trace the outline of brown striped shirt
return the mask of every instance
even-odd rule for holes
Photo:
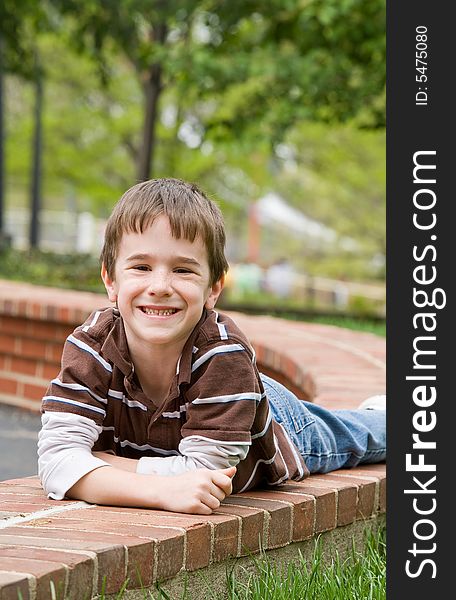
[[[205,311],[186,343],[166,399],[159,407],[142,392],[130,357],[122,319],[117,309],[107,308],[94,313],[68,337],[64,347],[61,372],[51,383],[42,402],[42,412],[54,411],[71,413],[92,419],[102,430],[93,450],[113,450],[116,455],[133,458],[177,456],[181,440],[201,439],[208,443],[249,447],[247,455],[237,466],[237,472],[233,482],[233,491],[240,491],[265,484],[276,485],[288,479],[301,479],[309,473],[297,450],[282,427],[272,419],[266,395],[256,366],[254,352],[245,336],[230,318],[215,311]]]

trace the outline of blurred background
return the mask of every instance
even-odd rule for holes
[[[0,278],[22,279],[42,284],[100,291],[98,259],[106,217],[123,192],[137,181],[157,177],[177,177],[195,182],[220,204],[227,224],[230,270],[221,305],[255,311],[268,309],[367,316],[382,319],[385,311],[385,12],[384,0],[229,0],[3,0],[0,4]]]

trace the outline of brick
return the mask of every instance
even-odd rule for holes
[[[58,324],[46,321],[31,320],[29,326],[27,330],[28,335],[33,338],[47,341],[50,340],[56,340],[61,341],[62,337],[61,334],[61,329]]]
[[[42,305],[38,303],[34,302],[30,302],[28,306],[28,310],[27,312],[28,316],[29,316],[35,319],[39,319],[41,318],[42,310]]]
[[[158,548],[157,567],[155,573],[155,577],[157,581],[162,581],[176,575],[184,567],[184,548],[183,537],[182,541],[175,537],[173,540],[174,544],[159,544]]]
[[[11,372],[19,373],[29,375],[37,375],[37,364],[36,360],[32,359],[26,359],[12,356],[11,359],[10,366]]]
[[[185,529],[187,536],[187,552],[186,561],[188,570],[193,570],[208,565],[210,561],[211,535],[210,524],[202,522],[198,516],[143,509],[102,506],[104,507],[95,507],[89,511],[83,510],[75,510],[68,513],[62,513],[55,517],[55,523],[62,522],[57,526],[64,527],[67,520],[80,519],[89,527],[91,522],[99,523],[103,522],[113,525],[114,531],[118,531],[119,525],[125,525],[130,532],[134,526],[140,532],[142,536],[149,536],[150,532],[161,529],[172,528],[179,531]],[[160,535],[158,539],[163,539]]]
[[[47,361],[56,364],[60,364],[63,349],[63,345],[59,343],[49,343],[49,341],[46,345],[46,352],[45,356]]]
[[[68,322],[70,315],[70,310],[68,307],[64,306],[60,306],[59,308],[58,306],[58,321],[63,322]]]
[[[66,590],[66,572],[65,568],[57,563],[41,560],[37,560],[24,558],[2,557],[2,569],[8,569],[12,571],[28,574],[36,577],[36,600],[49,600],[51,597],[51,581],[54,586],[58,598],[64,597]]]
[[[292,511],[292,505],[288,503],[271,500],[266,500],[253,496],[254,492],[246,492],[242,494],[235,494],[224,499],[224,503],[229,504],[237,504],[254,508],[260,508],[266,511],[268,516],[267,523],[268,534],[266,539],[265,548],[274,548],[283,546],[289,543],[292,537],[291,525]]]
[[[336,528],[337,509],[336,498],[336,492],[332,488],[327,489],[310,485],[306,479],[305,481],[288,483],[281,486],[281,490],[296,493],[303,493],[315,497],[315,517],[314,534],[316,534]]]
[[[246,494],[250,497],[281,501],[291,504],[293,508],[292,513],[292,541],[301,541],[309,538],[313,535],[313,531],[315,519],[315,501],[313,496],[300,493],[295,493],[284,491],[280,488],[276,489],[264,491],[247,492]]]
[[[385,478],[380,481],[379,496],[378,511],[381,513],[386,513],[387,507],[387,495],[386,491],[387,483],[387,479]]]
[[[241,536],[239,542],[238,555],[242,556],[257,552],[264,546],[263,538],[265,519],[265,511],[261,509],[257,509],[234,505],[226,505],[224,501],[216,512],[218,513],[236,516],[242,519]]]
[[[386,477],[386,462],[380,463],[374,463],[363,465],[357,467],[352,469],[342,470],[344,472],[362,475],[381,477]]]
[[[2,494],[2,510],[4,510],[18,514],[27,514],[35,512],[42,509],[54,507],[55,505],[55,501],[49,500],[39,497],[29,496],[31,495],[23,496],[14,495],[15,499],[10,501],[4,500],[4,496]]]
[[[355,521],[357,514],[358,490],[358,486],[352,482],[345,482],[340,479],[330,477],[332,473],[322,475],[312,475],[310,479],[313,485],[328,485],[337,491],[337,526],[342,526],[347,525]]]
[[[17,545],[19,541],[26,546],[67,550],[83,550],[97,553],[99,575],[98,580],[98,592],[102,589],[104,575],[109,574],[106,580],[106,593],[114,593],[118,591],[126,579],[126,556],[125,547],[111,536],[91,533],[65,531],[62,538],[62,532],[28,527],[13,527],[0,530],[0,545]],[[143,540],[129,541],[129,545],[145,543]]]
[[[120,521],[133,524],[156,525],[162,527],[181,527],[187,532],[187,570],[191,570],[205,566],[212,560],[218,561],[230,556],[236,556],[239,543],[239,521],[235,516],[211,514],[207,516],[201,515],[191,515],[166,511],[145,509],[132,509],[117,507],[95,507],[88,516],[86,511],[71,511],[71,513],[62,513],[58,518],[63,520],[74,518],[87,518],[93,520],[105,520],[112,522],[114,512],[116,522]],[[203,538],[207,541],[204,546],[191,544],[191,540],[197,536],[200,542]]]
[[[110,573],[111,593],[115,592],[136,566],[147,583],[155,575],[162,579],[182,568],[184,549],[187,570],[196,569],[231,555],[256,551],[261,547],[277,547],[309,536],[314,523],[316,533],[343,525],[386,509],[386,465],[382,463],[337,471],[324,476],[312,476],[304,482],[289,482],[279,490],[251,492],[228,498],[212,516],[204,517],[136,509],[112,509],[97,507],[90,510],[72,511],[32,524],[0,531],[0,550],[20,540],[36,551],[45,552],[48,545],[56,552],[78,550],[84,559],[91,560],[91,552],[99,552],[101,573]],[[268,317],[233,316],[255,345],[259,365],[268,369],[302,398],[315,393],[315,381],[318,381],[318,403],[335,408],[353,408],[366,396],[384,389],[385,375],[380,363],[385,357],[385,343],[374,336],[315,324],[292,323]],[[0,310],[11,316],[0,316],[0,340],[8,334],[7,350],[0,356],[0,369],[12,381],[11,371],[20,375],[20,392],[38,397],[37,390],[25,386],[39,386],[31,377],[41,377],[40,400],[45,386],[58,372],[63,340],[88,314],[93,307],[107,304],[104,296],[82,294],[78,292],[48,290],[26,284],[7,284],[9,298],[0,299]],[[0,501],[5,516],[56,504],[46,500],[36,478],[24,478],[0,484]],[[34,359],[38,346],[19,353],[20,346],[34,340],[46,341],[46,351]],[[28,580],[19,574],[19,583],[28,591]],[[369,357],[377,358],[380,366],[367,361]],[[35,554],[47,563],[45,554]]]
[[[45,394],[48,384],[34,384],[24,383],[23,388],[23,397],[34,400],[41,401],[41,400]]]
[[[339,470],[331,473],[332,477],[353,483],[358,486],[358,497],[356,519],[365,519],[374,514],[377,508],[375,504],[378,482],[378,478],[369,477],[355,476],[351,470]]]
[[[15,337],[11,335],[9,335],[5,333],[0,333],[0,352],[6,353],[10,353],[14,351],[14,347]]]
[[[82,513],[93,518],[98,508],[88,511],[73,511],[61,514],[69,518],[55,518],[46,519],[46,527],[52,527],[53,531],[60,531],[61,537],[65,536],[67,531],[83,531],[89,533],[101,533],[111,535],[118,542],[129,546],[128,555],[127,576],[131,579],[133,587],[140,582],[144,585],[149,585],[152,581],[154,562],[154,546],[157,550],[157,560],[156,571],[162,577],[169,577],[176,574],[182,568],[184,559],[185,538],[183,529],[178,527],[155,526],[151,525],[127,523],[120,515],[114,519],[108,512],[103,514],[111,519],[100,518],[103,512],[99,510],[96,520],[71,518],[75,512]],[[128,541],[134,538],[143,540],[143,544],[130,545]],[[204,540],[207,544],[209,540],[207,535]],[[198,536],[191,536],[197,542]]]
[[[46,345],[44,342],[37,340],[24,338],[20,338],[18,342],[18,353],[23,356],[26,357],[38,359],[43,359],[46,355]]]
[[[60,361],[55,362],[42,362],[40,365],[40,369],[39,373],[42,378],[47,380],[49,383],[52,379],[56,377],[60,369]]]
[[[213,524],[214,528],[213,548],[212,557],[212,562],[219,562],[228,558],[237,556],[238,552],[239,540],[240,532],[239,519],[233,516],[218,514],[212,514],[207,517],[208,521]]]
[[[4,481],[1,482],[3,486],[8,486],[12,488],[19,488],[23,486],[29,487],[30,486],[41,489],[41,484],[37,476],[30,476],[26,477],[18,478]],[[44,497],[44,492],[42,492],[42,493]]]
[[[9,511],[5,511],[1,510],[0,513],[0,519],[5,519],[17,516],[17,513]],[[1,498],[0,501],[1,503]]]
[[[11,377],[1,376],[0,374],[0,390],[2,390],[2,393],[14,395],[16,395],[17,391],[18,384],[14,377],[15,376]]]
[[[35,548],[30,548],[22,546],[12,547],[0,547],[0,559],[2,562],[5,557],[36,560],[55,563],[55,567],[64,566],[68,574],[68,586],[65,598],[67,600],[79,600],[81,589],[92,594],[94,569],[95,564],[92,558],[79,554],[58,550]]]
[[[4,315],[0,321],[0,325],[2,332],[11,334],[19,336],[19,335],[23,336],[26,335],[28,328],[28,320],[11,316]]]
[[[43,305],[42,310],[42,314],[45,319],[51,321],[58,321],[58,311],[57,307],[50,305]]]
[[[34,496],[42,498],[45,498],[44,493],[42,489],[31,485],[24,485],[18,486],[12,485],[7,482],[0,482],[0,503],[2,498],[4,498],[4,494],[12,495],[17,496]]]
[[[175,513],[164,511],[151,511],[161,525],[167,524],[167,525],[180,523],[186,530],[188,536],[190,528],[203,525],[208,527],[209,534],[210,538],[208,547],[209,551],[209,562],[217,562],[232,556],[237,556],[239,541],[239,520],[234,516],[220,514],[202,515],[189,515],[181,513]],[[190,547],[189,541],[187,546],[188,554],[188,558],[193,566],[198,560],[195,555],[195,549]]]
[[[29,579],[26,574],[14,572],[9,572],[0,570],[0,600],[18,600],[22,595],[22,600],[30,600],[29,585]]]

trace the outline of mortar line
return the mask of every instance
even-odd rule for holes
[[[8,527],[13,526],[38,519],[44,518],[67,511],[91,508],[97,505],[94,505],[81,501],[73,504],[52,508],[40,510],[25,516],[20,516],[10,517],[4,520],[0,521],[0,529],[4,529]]]

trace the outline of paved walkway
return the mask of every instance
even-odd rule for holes
[[[37,437],[40,426],[40,418],[37,414],[22,410],[0,405],[0,481],[25,476],[35,475],[37,472],[37,458],[36,451]]]

